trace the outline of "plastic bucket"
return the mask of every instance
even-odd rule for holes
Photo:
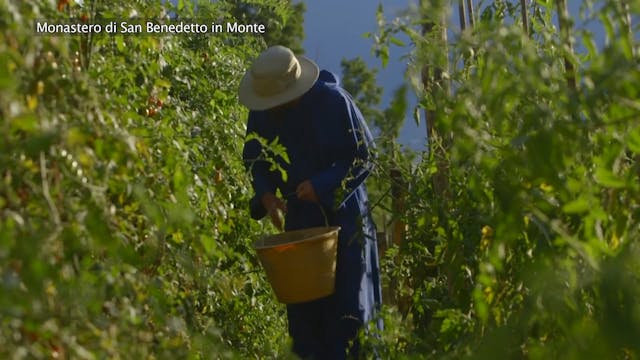
[[[265,237],[256,241],[254,245],[261,263],[278,300],[283,303],[290,304],[306,302],[327,296],[335,292],[335,274],[339,227],[316,227],[305,229],[285,232],[280,234]]]

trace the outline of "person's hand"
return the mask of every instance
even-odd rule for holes
[[[267,193],[262,196],[261,200],[262,204],[266,210],[273,224],[279,231],[283,231],[283,214],[287,212],[286,203],[282,200],[277,197],[272,193]]]
[[[299,184],[296,190],[296,194],[298,199],[303,200],[315,202],[318,202],[319,200],[316,194],[312,184],[311,181],[307,180]]]

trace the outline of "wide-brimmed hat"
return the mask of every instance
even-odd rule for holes
[[[264,110],[284,104],[301,96],[311,88],[318,78],[319,68],[313,61],[303,56],[297,56],[289,49],[283,46],[274,46],[267,49],[256,59],[251,67],[245,74],[240,84],[239,91],[239,101],[251,110]]]

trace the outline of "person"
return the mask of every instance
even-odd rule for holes
[[[304,303],[287,305],[288,329],[293,341],[293,351],[302,358],[325,359],[341,359],[359,356],[360,348],[357,336],[360,329],[371,321],[382,329],[382,321],[374,317],[381,304],[381,291],[375,226],[371,218],[365,181],[372,168],[371,150],[374,146],[372,138],[360,112],[349,94],[340,87],[335,75],[325,70],[321,71],[313,61],[303,56],[297,56],[288,48],[274,45],[261,53],[244,76],[239,87],[239,101],[249,109],[243,159],[250,174],[255,195],[249,203],[251,218],[258,219],[268,216],[278,229],[287,231],[320,226],[340,226],[338,241],[335,292],[330,296]],[[285,148],[287,157],[269,152],[268,145],[275,140]],[[273,161],[286,172],[286,177],[273,166]],[[277,197],[277,189],[284,196]],[[284,213],[284,225],[280,215]]]

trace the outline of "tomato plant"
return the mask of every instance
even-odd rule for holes
[[[171,11],[186,18],[195,18],[193,6],[180,2],[176,7],[158,2],[59,2],[53,5],[37,1],[10,1],[0,11],[0,22],[7,25],[0,33],[0,111],[2,115],[0,151],[0,269],[1,279],[0,356],[83,358],[119,357],[216,358],[284,356],[288,351],[282,305],[277,304],[255,258],[251,243],[270,229],[259,223],[246,221],[250,188],[240,156],[245,129],[246,110],[236,102],[236,88],[249,60],[266,46],[261,38],[249,36],[230,39],[224,37],[91,35],[34,37],[31,29],[34,19],[62,22],[70,18],[93,19],[124,19],[134,12],[145,18],[158,18]],[[227,3],[199,7],[213,17],[230,17]],[[285,24],[285,10],[273,13]]]
[[[125,1],[97,2],[5,0],[0,10],[0,342],[1,358],[285,358],[289,356],[284,307],[276,303],[252,250],[251,241],[274,229],[267,223],[248,221],[247,204],[252,193],[240,156],[244,139],[246,111],[236,100],[237,85],[252,58],[278,37],[236,36],[33,35],[34,20],[93,22],[97,19],[162,18],[170,14],[188,19],[196,18],[193,3]],[[636,358],[640,352],[639,270],[640,129],[637,27],[638,6],[615,1],[584,1],[584,21],[601,24],[609,41],[596,47],[590,30],[576,23],[571,33],[584,50],[572,51],[554,25],[554,1],[530,2],[531,32],[525,33],[514,19],[517,2],[496,1],[481,14],[477,23],[442,46],[432,34],[421,34],[425,22],[443,18],[438,9],[426,5],[425,18],[404,18],[382,26],[375,47],[385,62],[396,32],[405,32],[411,43],[409,82],[421,86],[422,69],[441,69],[425,75],[446,80],[417,87],[419,108],[438,119],[428,153],[411,155],[392,143],[382,146],[371,181],[376,218],[406,223],[402,244],[389,248],[381,260],[387,297],[380,314],[386,322],[383,333],[371,328],[363,346],[385,358],[420,357],[439,358]],[[240,5],[224,2],[198,3],[198,16],[233,20],[250,6],[263,6],[251,15],[268,14],[274,27],[300,28],[287,1],[266,0]],[[396,117],[404,113],[404,88],[399,89],[396,104],[385,114]],[[273,142],[263,156],[286,156],[286,149]],[[394,207],[394,196],[405,196],[403,205]],[[387,191],[399,181],[406,191]],[[394,140],[397,122],[386,137]],[[366,75],[356,62],[351,66]]]
[[[525,34],[520,24],[494,12],[497,2],[487,8],[474,28],[456,35],[454,41],[445,46],[401,19],[383,27],[375,45],[382,54],[394,33],[403,32],[413,40],[411,79],[420,79],[425,68],[444,68],[448,87],[419,88],[420,106],[434,114],[437,137],[429,138],[430,150],[416,163],[393,161],[407,182],[406,210],[390,215],[408,224],[408,232],[401,246],[385,256],[386,282],[395,296],[388,305],[398,309],[404,325],[389,330],[399,332],[403,341],[381,337],[384,348],[406,347],[406,352],[420,357],[535,358],[636,357],[640,351],[636,341],[640,328],[636,302],[640,272],[632,259],[638,255],[638,126],[638,48],[629,32],[638,31],[628,22],[639,8],[624,8],[617,1],[585,2],[583,9],[587,22],[603,21],[609,41],[600,48],[593,45],[593,33],[581,26],[572,29],[587,50],[579,54],[567,49],[552,22],[555,10],[554,1],[532,3],[532,33]],[[417,24],[444,18],[437,8],[426,4]],[[375,181],[389,186],[384,168]],[[517,7],[509,2],[500,2],[512,15]],[[603,13],[589,12],[594,2]],[[575,88],[568,79],[572,76],[578,80]]]

